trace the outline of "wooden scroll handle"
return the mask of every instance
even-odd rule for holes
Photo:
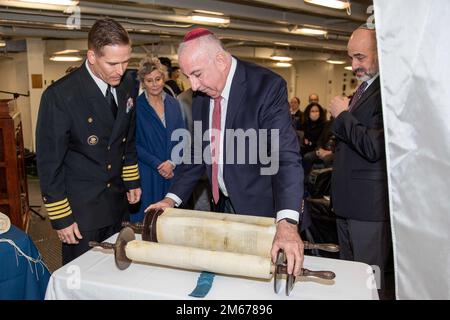
[[[329,252],[339,252],[340,249],[338,245],[330,243],[312,243],[305,241],[304,242],[304,249],[316,249]]]

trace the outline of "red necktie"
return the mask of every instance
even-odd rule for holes
[[[218,170],[218,164],[220,156],[220,141],[221,119],[221,101],[222,97],[220,96],[214,99],[214,106],[212,118],[212,124],[211,145],[212,167],[212,190],[214,202],[217,204],[219,199]]]
[[[365,81],[361,83],[357,90],[352,99],[349,107],[349,111],[351,111],[353,107],[354,107],[357,102],[361,97],[365,90],[367,86],[367,82]]]

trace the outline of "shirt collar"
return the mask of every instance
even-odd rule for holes
[[[89,73],[101,91],[104,96],[105,96],[108,85],[106,82],[96,76],[91,70],[87,59],[85,63],[86,65],[86,67]],[[111,87],[111,91],[114,92],[116,88],[112,87]]]
[[[231,84],[236,70],[237,64],[237,60],[233,57],[231,57],[232,61],[231,60],[231,65],[230,70],[228,74],[225,86],[221,94],[221,97],[228,102],[231,89]]]
[[[366,89],[365,89],[366,91],[368,87],[378,78],[379,74],[378,72],[375,76],[370,79],[366,81],[367,85]]]

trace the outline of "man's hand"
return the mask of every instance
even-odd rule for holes
[[[349,102],[350,100],[346,97],[341,96],[337,96],[333,98],[330,104],[330,108],[332,116],[335,118],[337,118],[341,112],[346,111],[348,110]]]
[[[288,274],[293,274],[296,276],[300,275],[301,269],[303,265],[304,255],[304,246],[302,241],[299,235],[297,225],[291,224],[285,220],[282,220],[277,223],[277,229],[272,246],[271,254],[273,263],[276,263],[277,254],[280,249],[284,249],[283,250],[287,259],[287,268]]]
[[[165,179],[169,179],[173,177],[173,167],[170,161],[166,160],[157,167],[159,174],[165,178]]]
[[[78,226],[76,222],[71,225],[70,226],[60,230],[56,230],[57,233],[59,238],[63,243],[72,244],[77,244],[80,242],[76,239],[81,239],[83,238],[78,228]]]
[[[167,197],[162,200],[156,203],[152,204],[145,209],[145,212],[147,212],[152,209],[160,210],[158,209],[160,209],[164,210],[166,208],[175,206],[175,201],[170,198]]]
[[[127,198],[129,203],[132,204],[138,203],[140,200],[140,199],[142,192],[140,188],[135,188],[137,189],[132,189],[127,192]]]

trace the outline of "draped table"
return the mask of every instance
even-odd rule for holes
[[[43,263],[40,255],[36,247],[28,235],[13,225],[12,224],[9,231],[0,235],[0,300],[40,300],[44,299],[45,294],[50,275],[49,271]],[[30,257],[27,260],[26,256]]]
[[[134,262],[125,270],[120,270],[116,267],[112,251],[99,248],[94,248],[53,273],[50,279],[45,298],[49,300],[70,299],[87,299],[91,300],[102,299],[168,299],[172,300],[187,299],[199,299],[188,296],[196,286],[200,272]],[[336,273],[336,278],[332,280],[325,280],[309,278],[303,278],[297,279],[295,286],[289,297],[284,294],[284,282],[281,293],[275,294],[273,290],[273,279],[269,281],[239,277],[216,275],[211,289],[204,299],[235,300],[278,300],[282,299],[291,300],[300,299],[304,300],[317,299],[378,299],[378,294],[374,284],[374,277],[369,266],[362,263],[310,256],[305,256],[304,267],[313,270],[329,270]],[[115,242],[117,234],[108,239],[107,242]],[[136,239],[141,239],[139,234]]]

